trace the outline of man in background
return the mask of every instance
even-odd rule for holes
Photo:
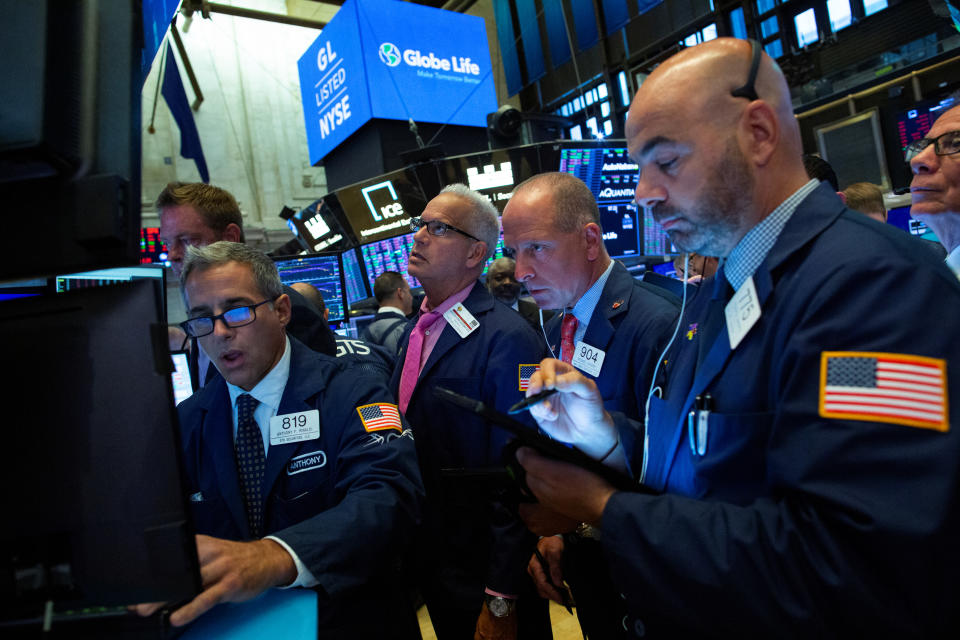
[[[171,182],[158,195],[155,205],[160,215],[160,237],[166,247],[174,276],[180,277],[184,257],[189,246],[203,247],[217,241],[244,242],[242,214],[234,197],[224,189],[204,183]],[[291,300],[292,312],[287,331],[313,350],[330,355],[336,354],[336,347],[333,333],[320,313],[297,292],[286,286],[285,292]],[[216,371],[193,340],[190,352],[190,366],[194,389],[202,387]]]
[[[365,328],[360,337],[366,341],[383,346],[394,357],[399,351],[400,341],[407,323],[407,318],[412,312],[413,298],[409,284],[400,273],[393,271],[386,271],[375,279],[373,291],[379,307],[374,318]]]
[[[521,298],[522,286],[516,279],[515,274],[516,261],[506,256],[493,261],[487,271],[486,282],[487,287],[491,293],[496,298],[519,313],[539,333],[543,331],[540,319],[540,310],[536,303]],[[554,314],[551,310],[545,310],[542,321],[546,323]]]
[[[883,198],[882,190],[877,185],[866,182],[858,182],[850,185],[841,192],[846,205],[851,209],[858,211],[882,223],[887,223],[887,213]]]

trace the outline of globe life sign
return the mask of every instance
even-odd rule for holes
[[[497,109],[485,25],[481,18],[394,0],[348,0],[298,61],[302,101],[311,164],[315,164],[372,118],[406,120],[482,127],[486,125],[486,114]]]

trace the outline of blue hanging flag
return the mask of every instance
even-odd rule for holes
[[[209,175],[198,132],[172,49],[168,42],[164,70],[164,75],[161,90],[163,96],[176,122],[181,134],[181,147],[180,156],[193,159],[196,163],[202,182],[209,183]]]

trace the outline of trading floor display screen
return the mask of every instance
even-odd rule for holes
[[[345,285],[347,300],[348,304],[352,304],[360,300],[367,299],[370,295],[359,262],[355,249],[350,249],[342,254],[342,259]]]
[[[584,181],[593,193],[598,205],[604,243],[610,255],[615,258],[638,256],[644,253],[641,243],[643,228],[636,207],[633,203],[638,176],[638,167],[628,156],[627,149],[622,147],[608,148],[591,147],[587,148],[565,148],[561,150],[559,170],[573,175]]]
[[[403,275],[411,287],[420,287],[420,282],[408,273],[408,265],[409,255],[413,245],[413,232],[360,246],[369,285],[372,289],[375,279],[385,271],[394,271]]]
[[[274,258],[282,283],[289,286],[294,283],[303,282],[311,284],[321,292],[325,304],[329,312],[328,323],[335,324],[343,322],[346,317],[346,303],[339,254],[306,254],[295,256]]]

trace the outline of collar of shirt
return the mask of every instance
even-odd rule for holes
[[[819,185],[819,181],[812,179],[786,199],[767,216],[750,230],[746,234],[734,248],[724,262],[724,272],[728,281],[736,292],[750,278],[766,257],[782,231],[785,225],[801,202]]]
[[[386,305],[379,307],[377,313],[394,313],[400,316],[405,317],[405,315],[401,309],[393,306]]]
[[[945,260],[947,266],[960,278],[960,246],[953,249],[948,255]]]
[[[463,289],[444,300],[439,306],[431,309],[428,298],[424,298],[421,308],[421,312],[426,313],[430,311],[435,311],[441,315],[426,332],[421,353],[420,365],[418,373],[422,370],[447,323],[443,315],[447,311],[459,303],[463,302],[469,295],[476,283],[472,282]]]
[[[577,319],[578,323],[574,338],[575,344],[583,339],[592,316],[614,265],[612,258],[606,269],[575,304],[571,312]]]
[[[277,415],[282,396],[289,377],[291,354],[291,346],[289,338],[285,338],[285,347],[284,352],[277,364],[249,392],[233,384],[227,383],[232,409],[233,435],[235,441],[238,429],[236,400],[241,394],[248,393],[257,400],[258,404],[254,412],[254,417],[260,429],[263,440],[265,456],[269,447],[269,427],[270,419]]]

